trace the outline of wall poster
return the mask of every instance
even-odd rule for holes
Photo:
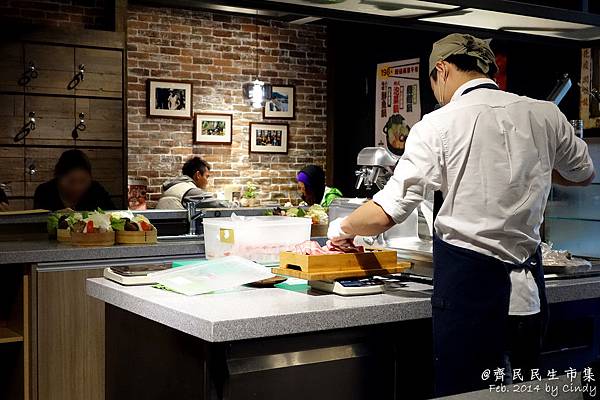
[[[583,120],[585,129],[600,127],[600,102],[597,101],[600,96],[597,91],[600,86],[600,49],[596,48],[582,48],[580,92],[580,118]]]
[[[406,139],[412,126],[421,119],[419,76],[419,58],[405,60],[379,64],[377,65],[375,123],[375,145],[388,148],[393,153],[397,155],[403,155]]]

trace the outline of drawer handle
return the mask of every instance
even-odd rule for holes
[[[28,66],[21,76],[18,81],[19,86],[25,86],[31,82],[31,80],[39,78],[38,77],[38,71],[33,61],[28,62]]]
[[[79,137],[79,131],[85,131],[86,129],[85,117],[85,113],[81,112],[80,114],[79,112],[79,120],[72,131],[71,135],[72,135],[73,140],[77,140]]]
[[[14,142],[18,142],[24,140],[31,132],[32,131],[36,129],[35,111],[30,111],[28,117],[28,121],[19,131],[13,138]]]
[[[71,90],[75,89],[83,80],[84,82],[85,74],[85,64],[79,64],[78,69],[79,67],[79,71],[76,73],[67,86],[68,89]]]

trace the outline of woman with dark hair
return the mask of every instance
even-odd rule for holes
[[[81,150],[74,149],[63,152],[55,166],[53,179],[38,186],[34,195],[34,208],[39,209],[56,210],[71,209],[77,211],[91,211],[98,208],[109,210],[116,208],[108,193],[101,184],[92,179],[92,170],[90,160]]]
[[[342,193],[337,188],[330,188],[325,185],[325,174],[322,168],[316,165],[308,165],[301,170],[297,175],[297,180],[302,199],[304,201],[310,206],[317,204],[327,208],[335,198],[342,197]]]

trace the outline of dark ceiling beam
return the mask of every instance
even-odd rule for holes
[[[526,3],[510,0],[435,0],[435,2],[443,4],[459,6],[484,10],[494,11],[525,16],[537,17],[545,19],[600,26],[600,15],[587,12],[566,9]]]
[[[215,0],[209,1],[187,0],[129,0],[129,3],[178,8],[207,9],[207,5],[219,5],[249,9],[253,10],[257,9],[262,10],[261,15],[265,16],[272,15],[279,15],[282,19],[287,14],[293,14],[295,20],[304,16],[312,16],[337,21],[360,23],[432,32],[439,32],[443,34],[458,32],[466,32],[485,37],[491,34],[498,39],[517,40],[532,43],[549,44],[547,43],[587,46],[586,42],[571,39],[539,36],[521,33],[459,26],[448,24],[420,21],[419,18],[426,18],[426,13],[422,16],[396,17],[382,16],[317,7],[261,0]]]

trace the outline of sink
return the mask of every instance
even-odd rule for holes
[[[162,242],[183,241],[203,241],[204,238],[203,235],[194,235],[185,234],[181,235],[163,236],[158,236],[158,242]]]

